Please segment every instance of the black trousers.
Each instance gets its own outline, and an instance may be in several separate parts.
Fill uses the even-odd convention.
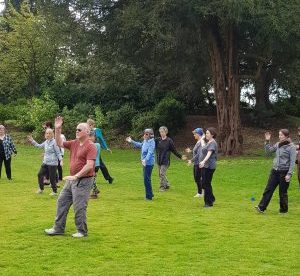
[[[112,179],[112,178],[109,173],[107,168],[104,163],[100,155],[100,169],[102,173],[104,178],[106,179],[104,180],[111,181]]]
[[[194,176],[194,180],[197,185],[198,193],[198,194],[202,194],[203,185],[202,182],[202,168],[199,167],[199,165],[194,165],[194,171],[193,169]]]
[[[58,171],[58,180],[61,181],[62,181],[63,177],[63,171],[62,167],[60,163],[60,160],[58,160],[57,173]]]
[[[285,213],[288,212],[288,196],[287,191],[289,187],[289,182],[285,182],[285,177],[288,171],[277,171],[273,169],[270,174],[268,182],[263,194],[263,196],[258,206],[262,211],[266,210],[267,206],[268,206],[270,201],[277,186],[279,185],[280,211],[281,213]]]
[[[0,177],[1,179],[2,166],[3,162],[4,162],[6,173],[8,179],[11,179],[11,159],[10,157],[7,161],[5,157],[6,156],[0,156]]]
[[[44,190],[44,178],[49,172],[49,176],[52,190],[56,193],[57,192],[56,179],[56,174],[57,166],[54,166],[42,164],[42,165],[38,174],[38,180],[39,186],[41,190]]]
[[[203,168],[202,171],[203,182],[204,192],[204,199],[205,205],[213,206],[215,199],[213,192],[212,186],[211,184],[214,172],[215,172],[215,169],[213,169]]]

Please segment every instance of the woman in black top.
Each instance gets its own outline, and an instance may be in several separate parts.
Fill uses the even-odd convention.
[[[156,139],[155,140],[156,145],[157,161],[159,171],[160,185],[160,190],[161,192],[165,191],[170,188],[170,185],[167,178],[166,174],[168,169],[170,165],[170,154],[171,152],[180,159],[185,160],[187,159],[186,156],[179,154],[176,149],[173,141],[171,138],[167,137],[168,131],[167,127],[163,126],[159,128],[159,132],[161,137]]]
[[[12,180],[11,175],[11,157],[13,153],[16,154],[17,154],[17,152],[13,142],[10,136],[5,133],[5,127],[2,125],[0,125],[0,176],[1,178],[2,164],[4,161],[6,173],[8,179],[11,180]]]

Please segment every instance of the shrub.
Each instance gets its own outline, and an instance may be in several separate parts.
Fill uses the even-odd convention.
[[[154,111],[154,113],[157,119],[157,123],[159,126],[163,125],[167,126],[170,131],[174,134],[182,127],[184,126],[185,122],[185,109],[184,105],[175,99],[171,97],[167,97],[163,99],[155,106]]]
[[[157,129],[159,125],[157,115],[152,112],[144,112],[146,113],[141,113],[135,116],[132,120],[132,130],[131,134],[136,137],[141,135],[142,131],[146,128],[150,128]]]
[[[51,99],[47,93],[39,98],[35,97],[27,101],[25,105],[18,106],[17,115],[17,123],[19,127],[26,131],[34,131],[34,134],[41,133],[42,131],[42,122],[49,120],[54,119],[59,109],[55,101]]]
[[[86,122],[88,118],[93,116],[94,114],[94,108],[91,104],[85,103],[80,103],[75,105],[73,109],[69,109],[66,107],[64,107],[61,115],[62,115],[64,119],[63,128],[63,132],[67,138],[67,139],[71,139],[75,138],[75,130],[77,125],[82,122]]]
[[[131,130],[132,126],[132,119],[136,113],[136,112],[132,106],[128,104],[126,104],[120,108],[116,110],[107,112],[107,120],[109,128],[116,129],[120,131],[121,132],[123,132],[127,130]]]

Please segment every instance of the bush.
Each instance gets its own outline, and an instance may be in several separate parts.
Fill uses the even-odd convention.
[[[152,112],[144,112],[146,113],[141,113],[135,116],[132,120],[132,129],[131,134],[136,137],[141,135],[142,131],[146,128],[150,128],[157,129],[159,125],[158,123],[158,119],[154,113]]]
[[[76,126],[79,124],[77,123],[86,122],[88,118],[93,117],[95,109],[91,104],[85,103],[80,103],[75,105],[73,109],[69,109],[66,107],[64,107],[61,115],[64,119],[63,128],[63,132],[67,138],[67,139],[71,139],[75,138],[75,134]]]
[[[163,99],[155,106],[154,111],[154,113],[157,119],[157,123],[159,126],[163,125],[167,126],[170,131],[174,134],[182,127],[184,126],[185,122],[185,109],[184,105],[175,99],[171,97],[167,97]]]
[[[54,119],[59,109],[59,108],[55,101],[51,99],[47,93],[39,98],[35,98],[35,97],[30,100],[28,100],[26,104],[18,106],[18,110],[16,111],[17,123],[19,127],[23,130],[28,131],[34,131],[34,135],[42,132],[42,122],[49,120]]]
[[[175,134],[180,128],[184,126],[185,122],[185,114],[184,105],[175,99],[171,97],[166,97],[159,102],[151,112],[149,111],[145,113],[141,113],[135,116],[132,121],[132,125],[133,129],[132,134],[136,135],[140,134],[142,130],[149,127],[155,129],[153,130],[158,130],[159,127],[163,125],[169,129],[172,134]]]
[[[4,121],[11,120],[16,120],[20,114],[21,107],[28,104],[26,99],[18,99],[18,100],[8,104],[0,104],[0,123],[4,123]]]
[[[119,109],[112,111],[107,112],[107,120],[109,128],[115,129],[120,131],[121,132],[131,130],[132,126],[132,119],[136,113],[136,112],[132,106],[128,104],[125,104],[124,106]]]

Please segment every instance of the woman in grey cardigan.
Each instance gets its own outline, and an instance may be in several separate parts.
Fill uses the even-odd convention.
[[[54,138],[54,133],[52,129],[48,128],[45,132],[45,136],[46,140],[42,144],[38,144],[30,135],[28,138],[29,141],[33,146],[44,149],[44,158],[38,176],[39,188],[37,192],[39,194],[43,193],[44,187],[44,178],[47,174],[49,172],[50,181],[52,190],[52,194],[51,192],[50,195],[55,196],[57,195],[56,174],[57,167],[58,161],[62,162],[62,158],[60,149],[57,145]]]
[[[199,166],[199,164],[202,159],[202,152],[201,139],[203,135],[203,131],[202,128],[197,128],[192,131],[192,132],[196,141],[197,141],[193,149],[187,148],[185,151],[188,153],[192,152],[194,154],[193,155],[192,159],[188,160],[188,164],[191,165],[193,162],[194,164],[193,172],[194,176],[194,180],[197,186],[197,192],[194,197],[203,197],[203,193],[202,174],[202,170]]]
[[[277,186],[279,185],[279,189],[280,205],[279,213],[288,213],[288,196],[287,192],[289,187],[289,183],[292,175],[295,164],[296,156],[296,149],[294,145],[291,141],[289,137],[289,131],[286,129],[280,129],[279,132],[279,142],[273,145],[270,144],[271,133],[267,132],[265,134],[265,150],[268,152],[276,152],[276,155],[273,161],[273,167],[270,174],[268,182],[259,205],[255,207],[258,212],[263,214],[266,209]]]

